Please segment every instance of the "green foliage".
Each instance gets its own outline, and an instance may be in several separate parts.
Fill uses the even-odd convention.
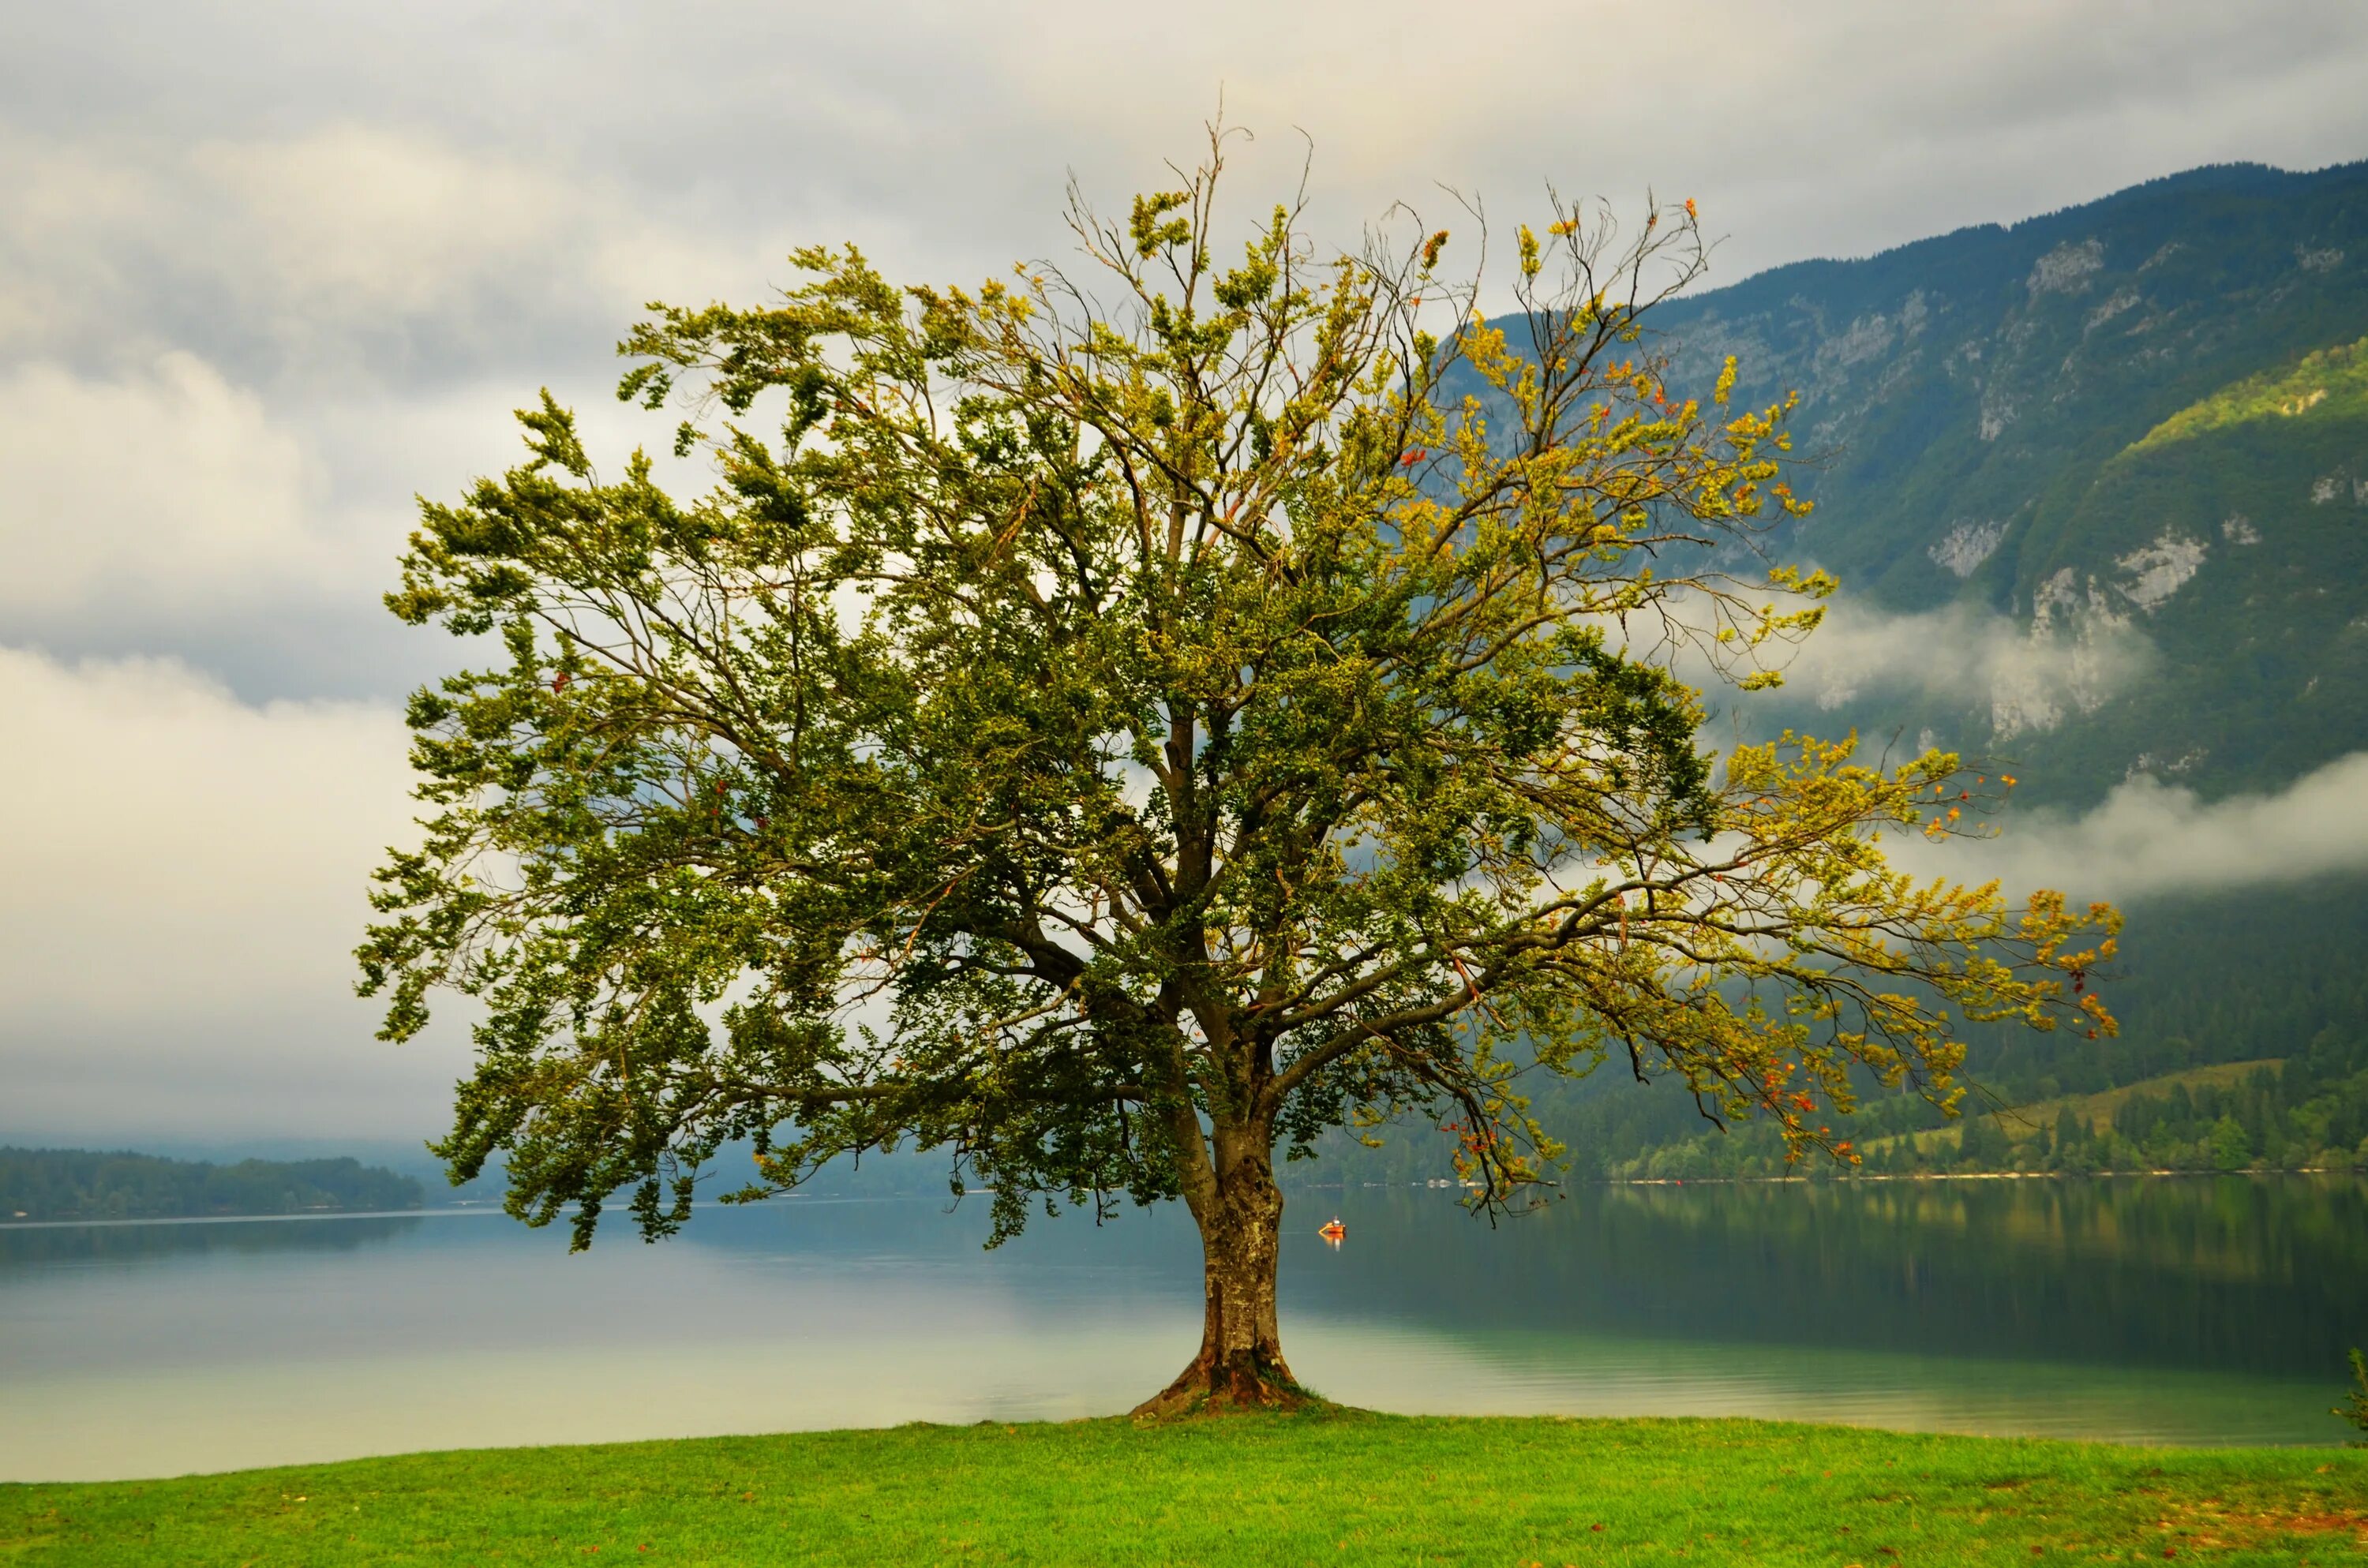
[[[1881,830],[1951,833],[1980,803],[1947,753],[1879,767],[1806,735],[1701,753],[1702,699],[1670,667],[1685,642],[1741,687],[1819,619],[1820,574],[1680,567],[1805,510],[1782,479],[1786,404],[1677,398],[1638,343],[1644,313],[1703,265],[1693,216],[1655,213],[1633,244],[1566,213],[1520,284],[1533,330],[1519,354],[1432,270],[1437,240],[1321,262],[1283,207],[1224,265],[1214,215],[1221,139],[1187,190],[1144,199],[1123,226],[1072,212],[1097,280],[1028,268],[975,290],[894,288],[855,252],[800,251],[801,283],[767,306],[661,309],[628,339],[623,398],[691,397],[729,418],[677,432],[722,477],[709,494],[678,500],[640,452],[607,478],[554,402],[522,413],[530,461],[424,513],[390,606],[406,620],[495,641],[504,661],[418,692],[410,712],[428,838],[384,869],[361,970],[395,1040],[417,1031],[438,987],[478,997],[477,1062],[441,1152],[463,1177],[506,1150],[512,1212],[542,1224],[570,1208],[579,1246],[620,1189],[649,1236],[683,1222],[700,1167],[733,1140],[757,1148],[755,1194],[792,1186],[835,1156],[912,1144],[948,1152],[953,1187],[991,1182],[1000,1240],[1039,1193],[1092,1204],[1184,1196],[1205,1227],[1270,1195],[1269,1149],[1413,1114],[1449,1127],[1482,1203],[1508,1202],[1555,1152],[1509,1085],[1513,1060],[1578,1076],[1614,1051],[1724,1119],[1760,1118],[1789,1153],[1827,1148],[1864,1081],[1948,1101],[1960,1019],[2112,1031],[2079,975],[2112,953],[2112,911],[1909,881],[1882,859]],[[1443,390],[1476,376],[1497,413]]]
[[[287,1162],[248,1160],[228,1165],[181,1161],[122,1152],[0,1148],[0,1221],[135,1219],[284,1214],[315,1210],[384,1210],[419,1208],[423,1200],[422,1187],[415,1179],[345,1158]]]
[[[2331,1413],[2342,1416],[2362,1432],[2368,1432],[2368,1356],[2356,1346],[2349,1352],[2349,1363],[2353,1372],[2353,1387],[2343,1405],[2334,1408]]]
[[[91,1485],[0,1486],[0,1548],[26,1565],[194,1562],[428,1564],[588,1558],[703,1564],[973,1562],[993,1563],[1646,1562],[1677,1556],[1692,1564],[1904,1561],[2001,1567],[2045,1557],[2162,1560],[2232,1551],[2248,1565],[2340,1559],[2368,1516],[2368,1455],[2305,1449],[2189,1451],[1699,1420],[1417,1419],[1345,1415],[1225,1419],[1144,1428],[1124,1421],[936,1427],[425,1455],[183,1479]]]

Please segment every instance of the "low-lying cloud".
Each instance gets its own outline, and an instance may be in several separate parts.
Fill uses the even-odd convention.
[[[2141,775],[2116,787],[2098,807],[2078,814],[2049,810],[2005,814],[1998,838],[1932,843],[1912,837],[1891,845],[1895,860],[1911,869],[1970,881],[1998,879],[2011,896],[2047,886],[2078,900],[2139,901],[2298,881],[2320,875],[2368,873],[2368,750],[2326,765],[2275,793],[2237,795],[2208,802],[2191,790]]]
[[[2035,629],[1995,611],[1962,604],[1919,614],[1892,615],[1846,598],[1831,607],[1824,623],[1781,664],[1793,699],[1814,701],[1821,710],[1847,710],[1861,702],[1909,698],[1925,712],[1964,712],[1987,725],[1982,739],[2009,739],[2018,733],[2052,729],[2068,718],[2093,711],[2145,676],[2156,653],[2146,635],[2125,619],[2097,615]]]

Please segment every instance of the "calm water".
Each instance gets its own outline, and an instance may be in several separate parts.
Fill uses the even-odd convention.
[[[702,1213],[684,1238],[651,1248],[620,1229],[581,1256],[495,1214],[0,1229],[0,1480],[147,1475],[416,1449],[932,1421],[1065,1417],[1121,1411],[1166,1382],[1198,1343],[1198,1254],[1180,1212],[1044,1224],[996,1254],[983,1254],[984,1205],[798,1199]],[[1911,1428],[2176,1442],[2335,1442],[2344,1348],[2368,1342],[2368,1182],[2328,1177],[2099,1183],[1992,1182],[1583,1189],[1546,1212],[1491,1231],[1432,1191],[1315,1193],[1295,1199],[1283,1263],[1285,1347],[1303,1380],[1343,1401],[1411,1413],[1750,1414]],[[1337,1208],[1351,1229],[1337,1251],[1311,1233]]]

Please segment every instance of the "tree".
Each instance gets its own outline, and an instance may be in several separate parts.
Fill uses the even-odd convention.
[[[1960,1131],[1959,1164],[1966,1169],[1984,1170],[2002,1168],[2009,1163],[2011,1155],[2010,1141],[1995,1113],[1986,1111],[1967,1118]]]
[[[1222,134],[1203,165],[1116,222],[1071,201],[1087,279],[1039,264],[973,290],[893,287],[854,249],[797,253],[803,281],[760,307],[654,308],[626,343],[621,397],[680,413],[673,450],[713,464],[714,489],[677,500],[642,451],[609,478],[551,395],[521,415],[531,460],[421,515],[391,608],[405,620],[497,641],[498,661],[418,692],[409,709],[427,835],[381,869],[360,989],[387,997],[386,1037],[413,1035],[438,986],[480,999],[476,1062],[439,1153],[461,1176],[507,1152],[511,1212],[540,1225],[572,1205],[578,1247],[620,1191],[650,1237],[685,1221],[700,1172],[736,1140],[756,1150],[748,1198],[788,1187],[834,1156],[907,1145],[947,1152],[953,1191],[992,1183],[996,1242],[1043,1206],[1184,1200],[1204,1242],[1204,1344],[1155,1409],[1298,1400],[1276,1326],[1277,1148],[1303,1156],[1325,1129],[1427,1116],[1451,1138],[1481,1210],[1523,1201],[1560,1151],[1527,1117],[1520,1072],[1582,1073],[1610,1054],[1681,1082],[1710,1118],[1768,1117],[1791,1153],[1854,1157],[1831,1131],[1865,1078],[1955,1103],[1956,1018],[2113,1026],[2077,977],[2111,953],[2112,912],[1907,879],[1883,859],[1883,830],[1960,831],[1977,786],[1948,754],[1872,767],[1845,738],[1699,749],[1706,708],[1675,665],[1750,689],[1816,620],[1828,579],[1753,562],[1769,527],[1806,508],[1782,482],[1786,406],[1731,409],[1732,365],[1702,401],[1671,390],[1643,331],[1651,305],[1701,275],[1705,250],[1692,209],[1653,209],[1635,237],[1576,207],[1516,237],[1526,353],[1478,318],[1477,279],[1443,273],[1444,229],[1324,257],[1287,204],[1220,259]]]
[[[2356,1346],[2349,1352],[2349,1361],[2353,1376],[2353,1387],[2344,1404],[2331,1409],[2330,1413],[2343,1417],[2362,1432],[2368,1432],[2368,1358]]]
[[[2091,1141],[2089,1129],[2068,1105],[2061,1108],[2054,1131],[2054,1147],[2060,1169],[2083,1169],[2087,1166]]]
[[[2222,1115],[2210,1128],[2207,1138],[2206,1153],[2214,1168],[2225,1172],[2242,1170],[2252,1158],[2252,1150],[2241,1124],[2233,1116]]]

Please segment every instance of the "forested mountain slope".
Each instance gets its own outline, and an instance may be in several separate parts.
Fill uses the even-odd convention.
[[[2126,954],[2110,985],[2123,1034],[2092,1041],[2066,1031],[1973,1030],[1968,1062],[1980,1093],[1967,1108],[2032,1105],[2139,1084],[2196,1068],[2270,1062],[2279,1112],[2304,1111],[2300,1124],[2247,1128],[2257,1139],[2246,1160],[2368,1166],[2368,900],[2355,879],[2325,879],[2297,887],[2257,889],[2148,903],[2133,911]],[[1531,1071],[1520,1080],[1543,1127],[1566,1146],[1570,1177],[1767,1176],[1785,1170],[1776,1139],[1748,1124],[1720,1132],[1703,1119],[1679,1085],[1667,1078],[1637,1085],[1618,1052],[1591,1076],[1575,1083]],[[1361,1148],[1344,1136],[1326,1141],[1320,1159],[1288,1168],[1292,1181],[1403,1183],[1447,1176],[1453,1139],[1412,1120],[1391,1129],[1381,1149]],[[1861,1144],[1944,1125],[1939,1111],[1913,1096],[1870,1095],[1848,1134]],[[2011,1168],[2001,1139],[1994,1167]]]
[[[1759,403],[1797,389],[1799,450],[1814,461],[1793,480],[1817,510],[1771,551],[1837,573],[1849,608],[1894,615],[1953,609],[1979,616],[1923,623],[1887,667],[1806,661],[1810,676],[1755,718],[1906,735],[2019,763],[2034,798],[2088,805],[2131,774],[2154,773],[2213,796],[2276,787],[2368,740],[2368,163],[2301,175],[2245,165],[2196,170],[2013,226],[1972,228],[1861,260],[1800,263],[1667,304],[1651,317],[1679,390],[1705,393],[1725,355],[1738,358],[1737,400]]]
[[[1800,392],[1797,489],[1817,502],[1808,519],[1766,545],[1772,559],[1827,567],[1844,583],[1833,619],[1800,653],[1784,689],[1730,701],[1723,722],[1945,746],[2014,770],[2021,781],[2009,835],[2036,804],[2085,812],[2129,779],[2147,775],[2205,799],[2274,791],[2368,744],[2368,163],[2301,175],[2245,165],[2192,171],[2014,226],[1972,228],[1861,260],[1805,262],[1664,304],[1649,319],[1677,392],[1705,397],[1726,355],[1738,359],[1738,404]],[[2131,903],[2126,958],[2105,983],[2125,1031],[2118,1041],[1998,1033],[1976,1039],[1969,1062],[1977,1082],[2009,1104],[2106,1089],[2203,1064],[2284,1059],[2278,1092],[2310,1113],[2251,1152],[2368,1161],[2368,885],[2340,876],[2303,884],[2203,884]],[[1540,1119],[1571,1146],[1574,1175],[1644,1172],[1759,1169],[1753,1138],[1717,1139],[1674,1084],[1634,1085],[1615,1061],[1582,1085],[1537,1085]],[[1409,1129],[1379,1152],[1334,1142],[1304,1177],[1406,1180],[1445,1174],[1446,1139]],[[1939,1122],[1919,1100],[1871,1103],[1861,1137]],[[1519,347],[1524,323],[1498,322]]]

